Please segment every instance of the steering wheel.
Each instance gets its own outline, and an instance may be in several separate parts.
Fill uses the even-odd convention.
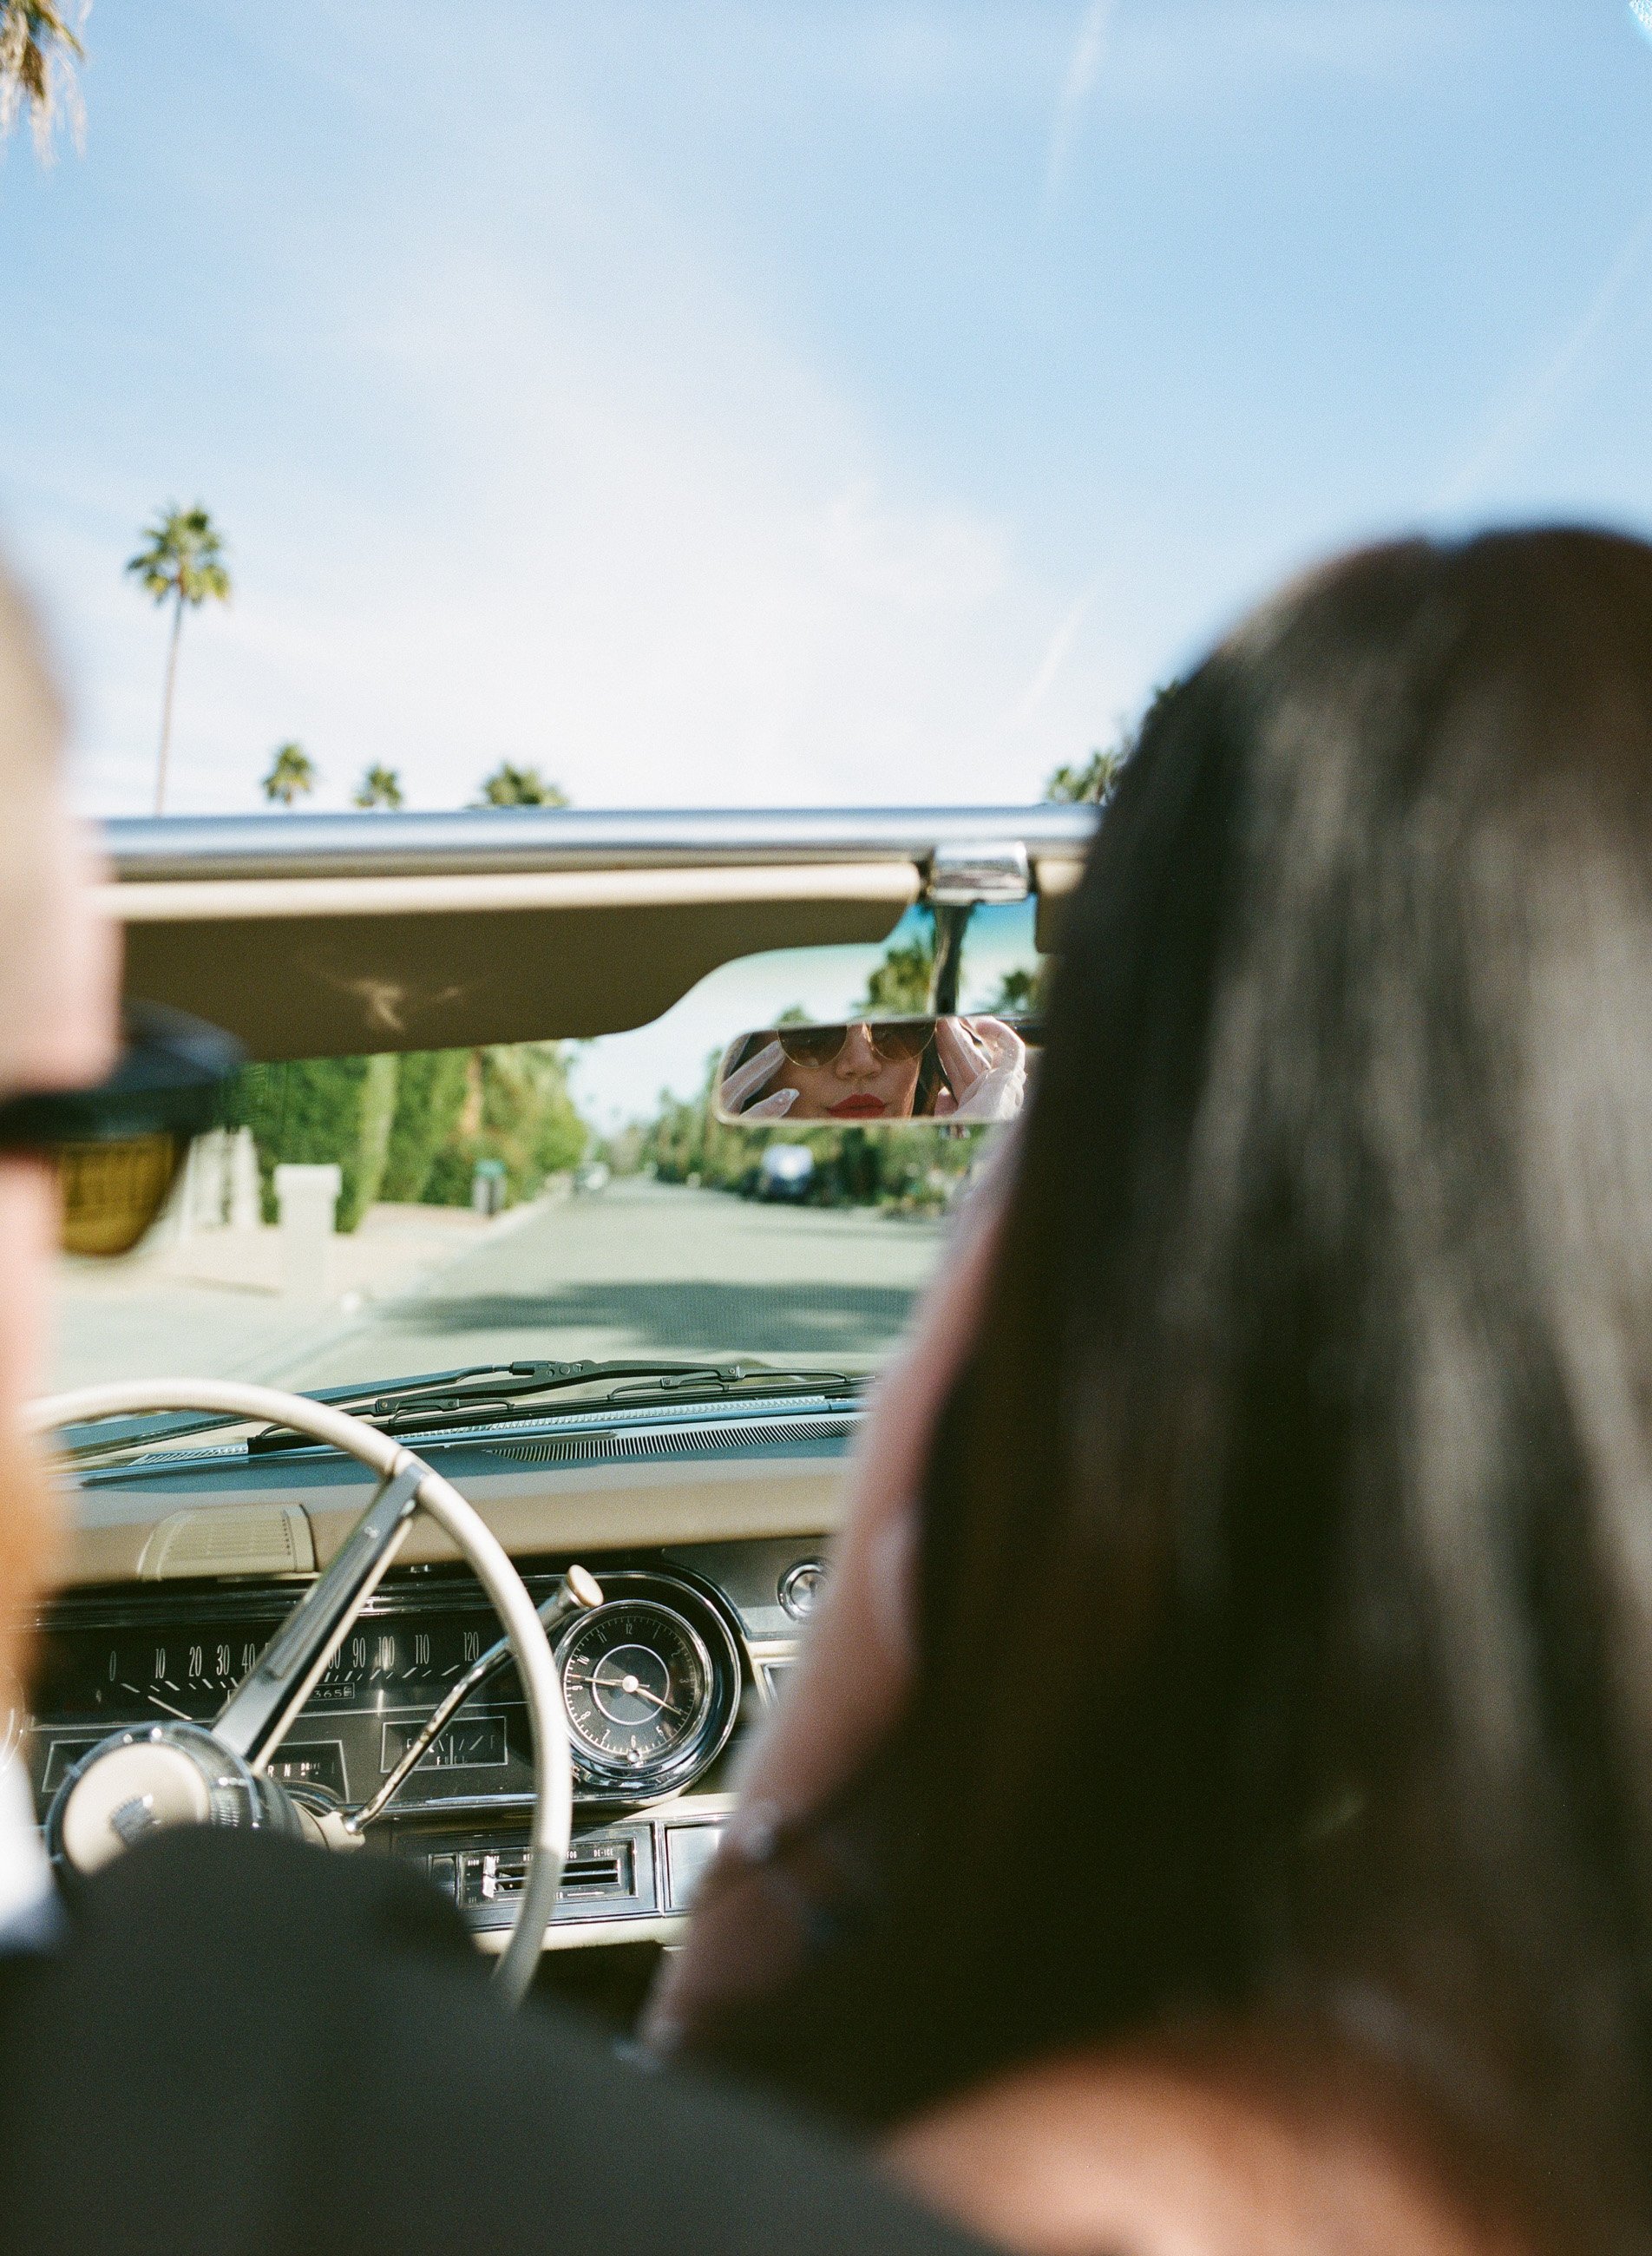
[[[25,1423],[36,1434],[119,1415],[195,1410],[285,1427],[343,1451],[380,1477],[373,1498],[324,1572],[313,1583],[208,1728],[186,1722],[116,1732],[76,1764],[53,1804],[47,1830],[70,1864],[89,1870],[156,1826],[188,1822],[267,1829],[356,1846],[360,1837],[335,1823],[320,1825],[267,1776],[267,1766],[321,1673],[402,1547],[416,1512],[422,1508],[455,1543],[503,1621],[526,1700],[533,1745],[535,1795],[527,1877],[495,1978],[513,2006],[529,1989],[555,1904],[572,1824],[572,1766],[567,1723],[544,1623],[507,1554],[477,1512],[444,1477],[392,1437],[351,1414],[277,1389],[221,1380],[177,1380],[103,1385],[63,1393],[30,1405]]]

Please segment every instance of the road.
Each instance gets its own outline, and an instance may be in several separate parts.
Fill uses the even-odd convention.
[[[880,1361],[897,1336],[943,1237],[943,1225],[870,1212],[760,1205],[721,1194],[626,1179],[597,1192],[537,1203],[446,1258],[412,1286],[356,1305],[284,1302],[232,1282],[170,1284],[126,1294],[84,1275],[69,1282],[61,1323],[57,1385],[142,1375],[237,1376],[303,1388],[486,1361],[575,1357],[742,1355],[861,1369]]]

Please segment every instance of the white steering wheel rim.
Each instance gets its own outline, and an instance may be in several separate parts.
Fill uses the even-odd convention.
[[[442,1475],[426,1465],[416,1493],[418,1504],[455,1543],[492,1604],[510,1639],[526,1701],[533,1741],[535,1803],[529,1835],[533,1855],[529,1882],[517,1905],[514,1928],[496,1968],[496,1978],[511,2003],[519,2002],[533,1978],[570,1840],[573,1808],[572,1761],[568,1728],[549,1645],[534,1606],[511,1559],[483,1519]],[[224,1379],[135,1381],[85,1388],[38,1399],[24,1412],[25,1429],[37,1435],[114,1416],[191,1410],[286,1427],[336,1448],[385,1479],[423,1461],[394,1438],[343,1411],[277,1389]]]

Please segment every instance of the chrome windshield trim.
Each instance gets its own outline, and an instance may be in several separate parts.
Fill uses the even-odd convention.
[[[357,876],[411,876],[684,866],[883,861],[926,864],[937,849],[992,839],[1022,842],[1030,855],[1074,858],[1084,853],[1096,821],[1094,806],[1041,805],[990,808],[829,810],[810,809],[652,811],[522,808],[421,813],[388,812],[116,819],[103,825],[104,842],[123,883]]]
[[[860,1420],[865,1411],[864,1396],[791,1395],[731,1401],[715,1397],[658,1406],[589,1406],[573,1411],[525,1412],[514,1419],[428,1431],[408,1429],[422,1452],[505,1440],[599,1437],[618,1430],[695,1433],[723,1430],[748,1436],[767,1421],[788,1421],[824,1426]],[[139,1436],[129,1443],[132,1455],[76,1468],[79,1486],[115,1486],[137,1473],[224,1459],[245,1463],[251,1455],[245,1442],[166,1444],[164,1438],[147,1448]],[[295,1447],[280,1454],[287,1460],[326,1456],[323,1445]]]

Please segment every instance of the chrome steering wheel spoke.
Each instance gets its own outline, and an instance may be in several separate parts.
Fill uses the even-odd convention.
[[[178,1379],[97,1386],[36,1402],[25,1412],[26,1428],[36,1433],[112,1418],[187,1411],[290,1429],[351,1456],[378,1477],[373,1499],[326,1570],[301,1599],[208,1730],[186,1720],[115,1733],[74,1766],[48,1813],[71,1865],[87,1872],[140,1835],[175,1822],[305,1827],[300,1808],[265,1769],[300,1707],[403,1545],[415,1509],[426,1512],[473,1570],[503,1625],[532,1725],[534,1794],[527,1822],[529,1870],[494,1977],[508,2002],[519,2003],[531,1985],[556,1900],[572,1823],[573,1777],[568,1721],[543,1619],[496,1534],[446,1478],[378,1428],[326,1403],[241,1381]],[[335,1849],[357,1845],[361,1837],[341,1823],[318,1826],[319,1837]]]
[[[332,1657],[399,1553],[408,1531],[428,1468],[412,1453],[404,1453],[402,1463],[385,1480],[328,1568],[276,1632],[247,1676],[230,1696],[211,1726],[214,1737],[245,1759],[255,1773],[262,1773]]]

